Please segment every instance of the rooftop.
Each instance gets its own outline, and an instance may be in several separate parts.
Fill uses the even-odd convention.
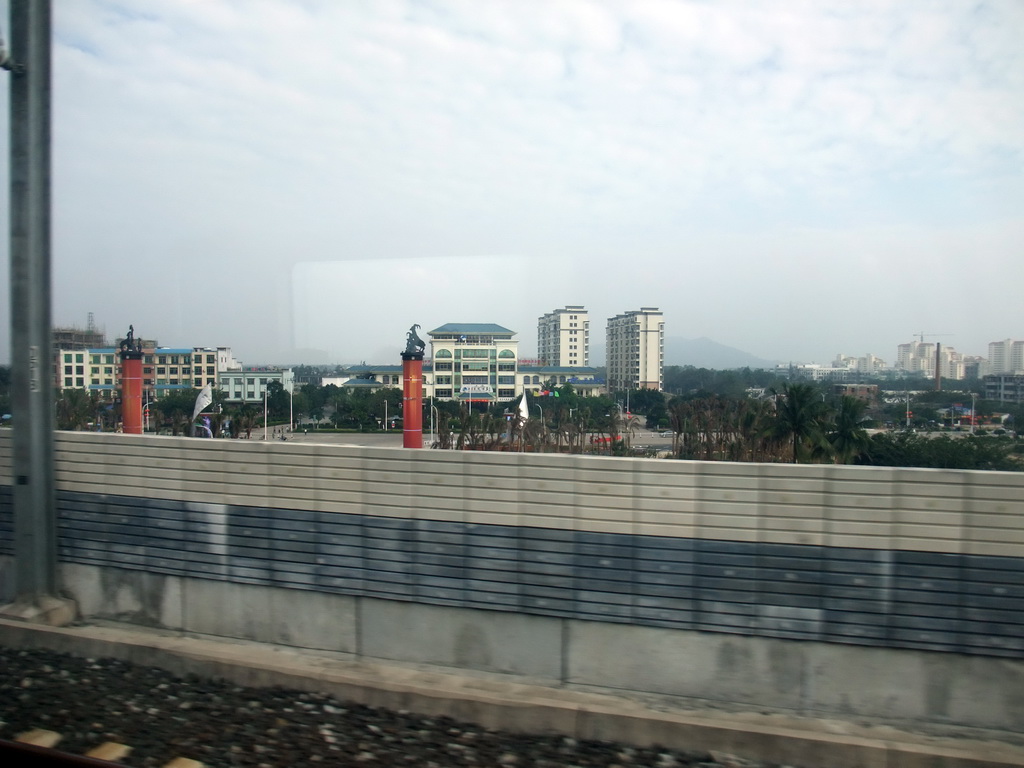
[[[504,336],[513,336],[515,332],[500,325],[489,323],[448,323],[428,332],[429,336],[452,334],[477,335]]]

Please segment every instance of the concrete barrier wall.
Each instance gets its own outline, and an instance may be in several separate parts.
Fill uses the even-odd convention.
[[[934,655],[936,670],[989,663],[985,693],[1003,703],[984,722],[1022,722],[1022,707],[999,686],[1024,682],[1024,474],[899,469],[677,462],[626,458],[469,453],[59,433],[57,459],[61,559],[86,612],[121,616],[181,629],[406,659],[547,676],[555,669],[565,682],[751,702],[794,702],[886,716],[873,689],[852,679],[848,690],[806,688],[827,678],[817,664],[874,654],[862,681],[879,682],[898,666],[917,669]],[[959,717],[950,701],[979,684],[956,674],[939,680],[935,670],[908,683],[906,717]],[[318,624],[289,617],[290,599],[276,598],[235,617],[229,607],[252,589],[285,590],[303,610],[329,615],[343,647],[306,642]],[[0,553],[10,553],[9,439],[0,435]],[[766,675],[774,663],[769,696],[756,689],[745,698],[723,669]],[[424,622],[449,615],[474,617],[461,636]],[[123,584],[100,599],[83,599],[89,579]],[[164,607],[168,592],[156,584],[178,584],[178,619]],[[416,626],[434,639],[421,645],[418,634],[387,629]],[[672,653],[697,654],[698,667]],[[534,647],[513,639],[537,637]]]

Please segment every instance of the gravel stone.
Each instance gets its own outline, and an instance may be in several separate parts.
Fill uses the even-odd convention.
[[[419,768],[489,767],[510,768],[611,768],[615,766],[673,768],[731,765],[746,768],[780,768],[771,763],[759,763],[704,751],[684,752],[657,747],[645,748],[559,736],[534,736],[487,730],[444,717],[422,717],[406,711],[392,711],[339,700],[326,694],[280,689],[248,689],[219,680],[195,677],[177,678],[165,671],[108,659],[83,659],[47,651],[0,648],[0,738],[13,739],[18,733],[42,726],[62,734],[60,750],[79,755],[107,740],[132,746],[129,764],[135,768],[158,768],[176,756],[192,758],[211,768],[302,768],[306,766],[415,766]]]

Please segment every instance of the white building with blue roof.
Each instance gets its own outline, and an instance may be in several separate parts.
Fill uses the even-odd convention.
[[[497,324],[483,323],[448,323],[429,332],[433,374],[433,396],[442,399],[454,399],[463,402],[487,403],[513,401],[517,396],[518,342],[514,337],[516,333]]]

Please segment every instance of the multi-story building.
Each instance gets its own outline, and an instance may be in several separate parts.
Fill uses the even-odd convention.
[[[1024,374],[996,374],[985,376],[983,380],[985,389],[985,399],[994,400],[1006,403],[1013,403],[1020,404],[1024,403]],[[1015,426],[1019,435],[1021,431],[1020,426]]]
[[[898,345],[897,368],[907,373],[918,373],[930,378],[935,376],[935,369],[937,358],[941,377],[952,379],[963,379],[965,375],[965,366],[963,355],[950,346],[942,345],[937,349],[937,344],[914,341],[909,343]]]
[[[143,345],[143,369],[144,389],[148,389],[147,380],[151,380],[153,394],[158,398],[166,394],[194,388],[193,381],[193,348],[183,348],[157,347],[149,350]]]
[[[600,378],[598,370],[590,367],[568,367],[540,365],[536,360],[518,360],[512,399],[518,398],[525,390],[539,396],[547,387],[559,387],[570,383],[582,396],[595,396],[604,393],[604,379]],[[352,365],[331,376],[324,376],[321,383],[347,389],[378,389],[386,387],[402,388],[402,365]],[[475,402],[487,399],[474,392],[472,398],[462,397],[454,392],[454,352],[451,367],[447,366],[447,357],[441,360],[442,369],[437,375],[441,382],[437,384],[433,363],[425,362],[423,368],[423,396],[427,398],[471,400]],[[509,365],[503,361],[496,365]]]
[[[861,357],[851,356],[843,354],[838,354],[833,364],[833,368],[847,368],[855,371],[859,374],[867,376],[877,376],[883,374],[887,371],[887,365],[885,361],[874,355],[869,353]]]
[[[789,363],[776,365],[775,371],[778,376],[795,380],[832,381],[846,381],[855,380],[858,376],[855,366],[851,363],[843,365],[837,363],[829,366],[825,366],[815,363]]]
[[[608,319],[606,333],[607,378],[609,392],[632,389],[663,389],[664,321],[662,311],[653,307],[643,307],[638,310],[626,312]]]
[[[988,348],[989,374],[1007,374],[1024,373],[1024,340],[1006,339],[1002,341],[989,343]]]
[[[589,314],[583,306],[568,305],[563,309],[557,309],[538,318],[538,357],[543,365],[572,367],[576,366],[589,367]]]
[[[451,322],[429,332],[433,378],[433,396],[442,399],[455,399],[465,402],[500,402],[515,400],[518,353],[518,342],[513,331],[496,324],[480,323],[463,324]]]
[[[151,400],[171,392],[202,388],[207,384],[218,385],[221,371],[241,368],[226,346],[214,349],[159,347],[155,341],[140,340],[143,353],[142,387],[144,399]],[[57,349],[54,354],[57,362],[56,381],[57,389],[80,388],[95,392],[105,399],[114,399],[121,386],[121,359],[119,347],[98,347],[86,349]]]
[[[604,380],[598,376],[597,369],[589,367],[553,366],[541,365],[524,365],[521,360],[519,368],[521,386],[517,386],[516,396],[526,390],[538,396],[546,387],[560,387],[569,383],[579,395],[589,397],[604,393]]]
[[[224,393],[224,402],[239,403],[262,403],[269,384],[276,381],[280,383],[286,392],[292,393],[294,389],[294,378],[292,370],[288,368],[250,366],[219,373],[219,389]]]

